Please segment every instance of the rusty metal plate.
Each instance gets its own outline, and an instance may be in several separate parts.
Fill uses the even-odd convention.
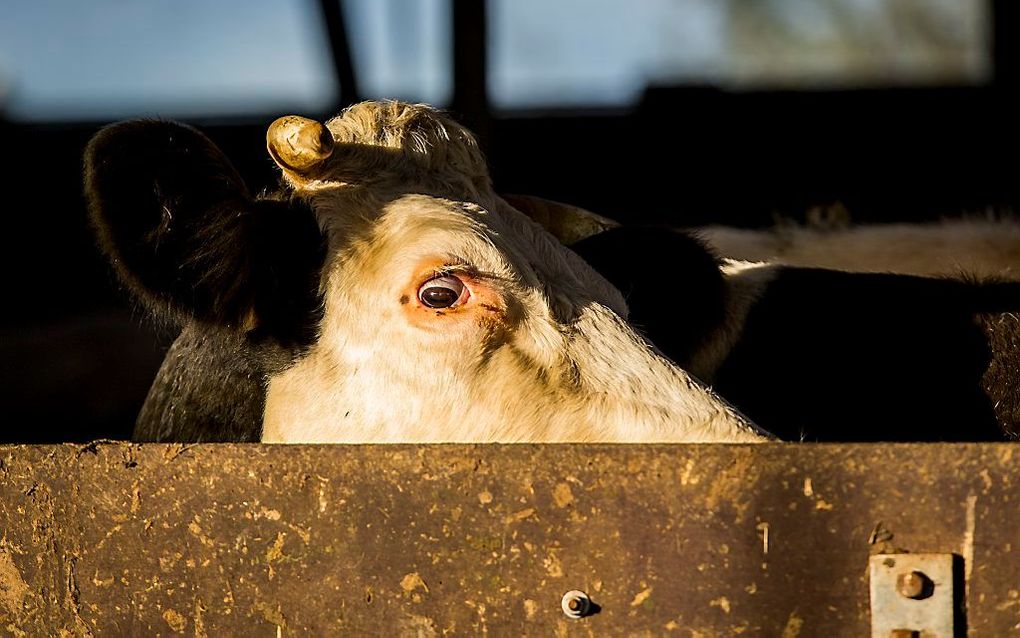
[[[952,553],[960,558],[966,578],[964,629],[974,636],[1003,636],[1020,630],[1020,509],[1015,502],[1020,474],[1020,449],[1012,445],[704,445],[316,446],[105,444],[86,446],[0,446],[0,635],[136,635],[491,635],[859,636],[870,633],[868,557],[879,553]],[[592,613],[575,620],[563,613],[563,597],[573,589],[590,595]]]
[[[929,638],[952,638],[956,635],[954,631],[954,558],[952,554],[901,554],[875,554],[869,561],[872,638],[888,638],[899,635]]]

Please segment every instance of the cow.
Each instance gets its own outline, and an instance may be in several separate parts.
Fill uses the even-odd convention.
[[[471,134],[442,113],[422,105],[375,101],[357,105],[325,124],[290,115],[269,126],[267,147],[283,178],[282,190],[253,198],[220,149],[194,129],[168,122],[127,122],[102,130],[87,147],[85,177],[91,219],[102,248],[131,292],[159,315],[184,324],[164,362],[136,424],[136,440],[261,440],[267,442],[758,442],[772,438],[819,440],[986,440],[1013,433],[1018,413],[1016,311],[1020,297],[1014,285],[840,272],[721,260],[694,236],[680,232],[622,227],[595,220],[596,233],[524,213],[493,191],[484,160]]]
[[[221,150],[194,128],[163,121],[126,121],[101,130],[85,149],[85,185],[91,221],[101,247],[132,294],[158,316],[184,325],[168,352],[136,424],[134,438],[141,441],[388,442],[759,442],[770,437],[697,379],[665,358],[626,323],[627,308],[619,291],[549,233],[496,195],[474,136],[443,113],[424,105],[370,101],[350,108],[326,124],[293,115],[278,119],[267,131],[267,146],[285,181],[282,190],[254,198]]]
[[[620,227],[574,243],[573,248],[625,294],[631,322],[669,358],[707,384],[763,428],[784,440],[846,441],[995,440],[1020,435],[1020,282],[921,277],[888,273],[863,273],[718,259],[700,240],[689,234],[661,229]]]

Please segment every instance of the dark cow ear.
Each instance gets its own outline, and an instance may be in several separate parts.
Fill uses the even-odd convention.
[[[503,194],[502,198],[514,208],[523,213],[546,230],[564,245],[569,246],[605,231],[620,226],[618,222],[579,207],[532,196],[512,194]]]
[[[129,121],[103,128],[88,144],[85,154],[85,187],[92,223],[100,244],[120,276],[137,296],[155,309],[247,331],[287,332],[306,327],[318,304],[318,274],[323,260],[323,239],[310,208],[296,200],[256,200],[250,196],[239,175],[220,149],[199,131],[177,123],[156,121]]]

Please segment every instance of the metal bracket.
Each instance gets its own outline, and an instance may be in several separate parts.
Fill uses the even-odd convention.
[[[951,638],[955,635],[953,554],[881,554],[871,556],[869,561],[872,638]]]

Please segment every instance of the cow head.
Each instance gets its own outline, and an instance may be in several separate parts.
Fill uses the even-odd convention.
[[[750,441],[762,438],[742,416],[643,341],[625,322],[627,308],[619,292],[541,227],[493,192],[484,160],[470,132],[430,107],[387,102],[358,104],[326,124],[289,115],[268,129],[268,152],[282,170],[286,188],[274,197],[252,198],[223,154],[199,132],[175,124],[152,122],[118,124],[97,135],[87,153],[86,178],[94,226],[123,279],[148,303],[195,321],[230,327],[250,339],[292,344],[293,358],[267,378],[263,440],[274,442]]]

